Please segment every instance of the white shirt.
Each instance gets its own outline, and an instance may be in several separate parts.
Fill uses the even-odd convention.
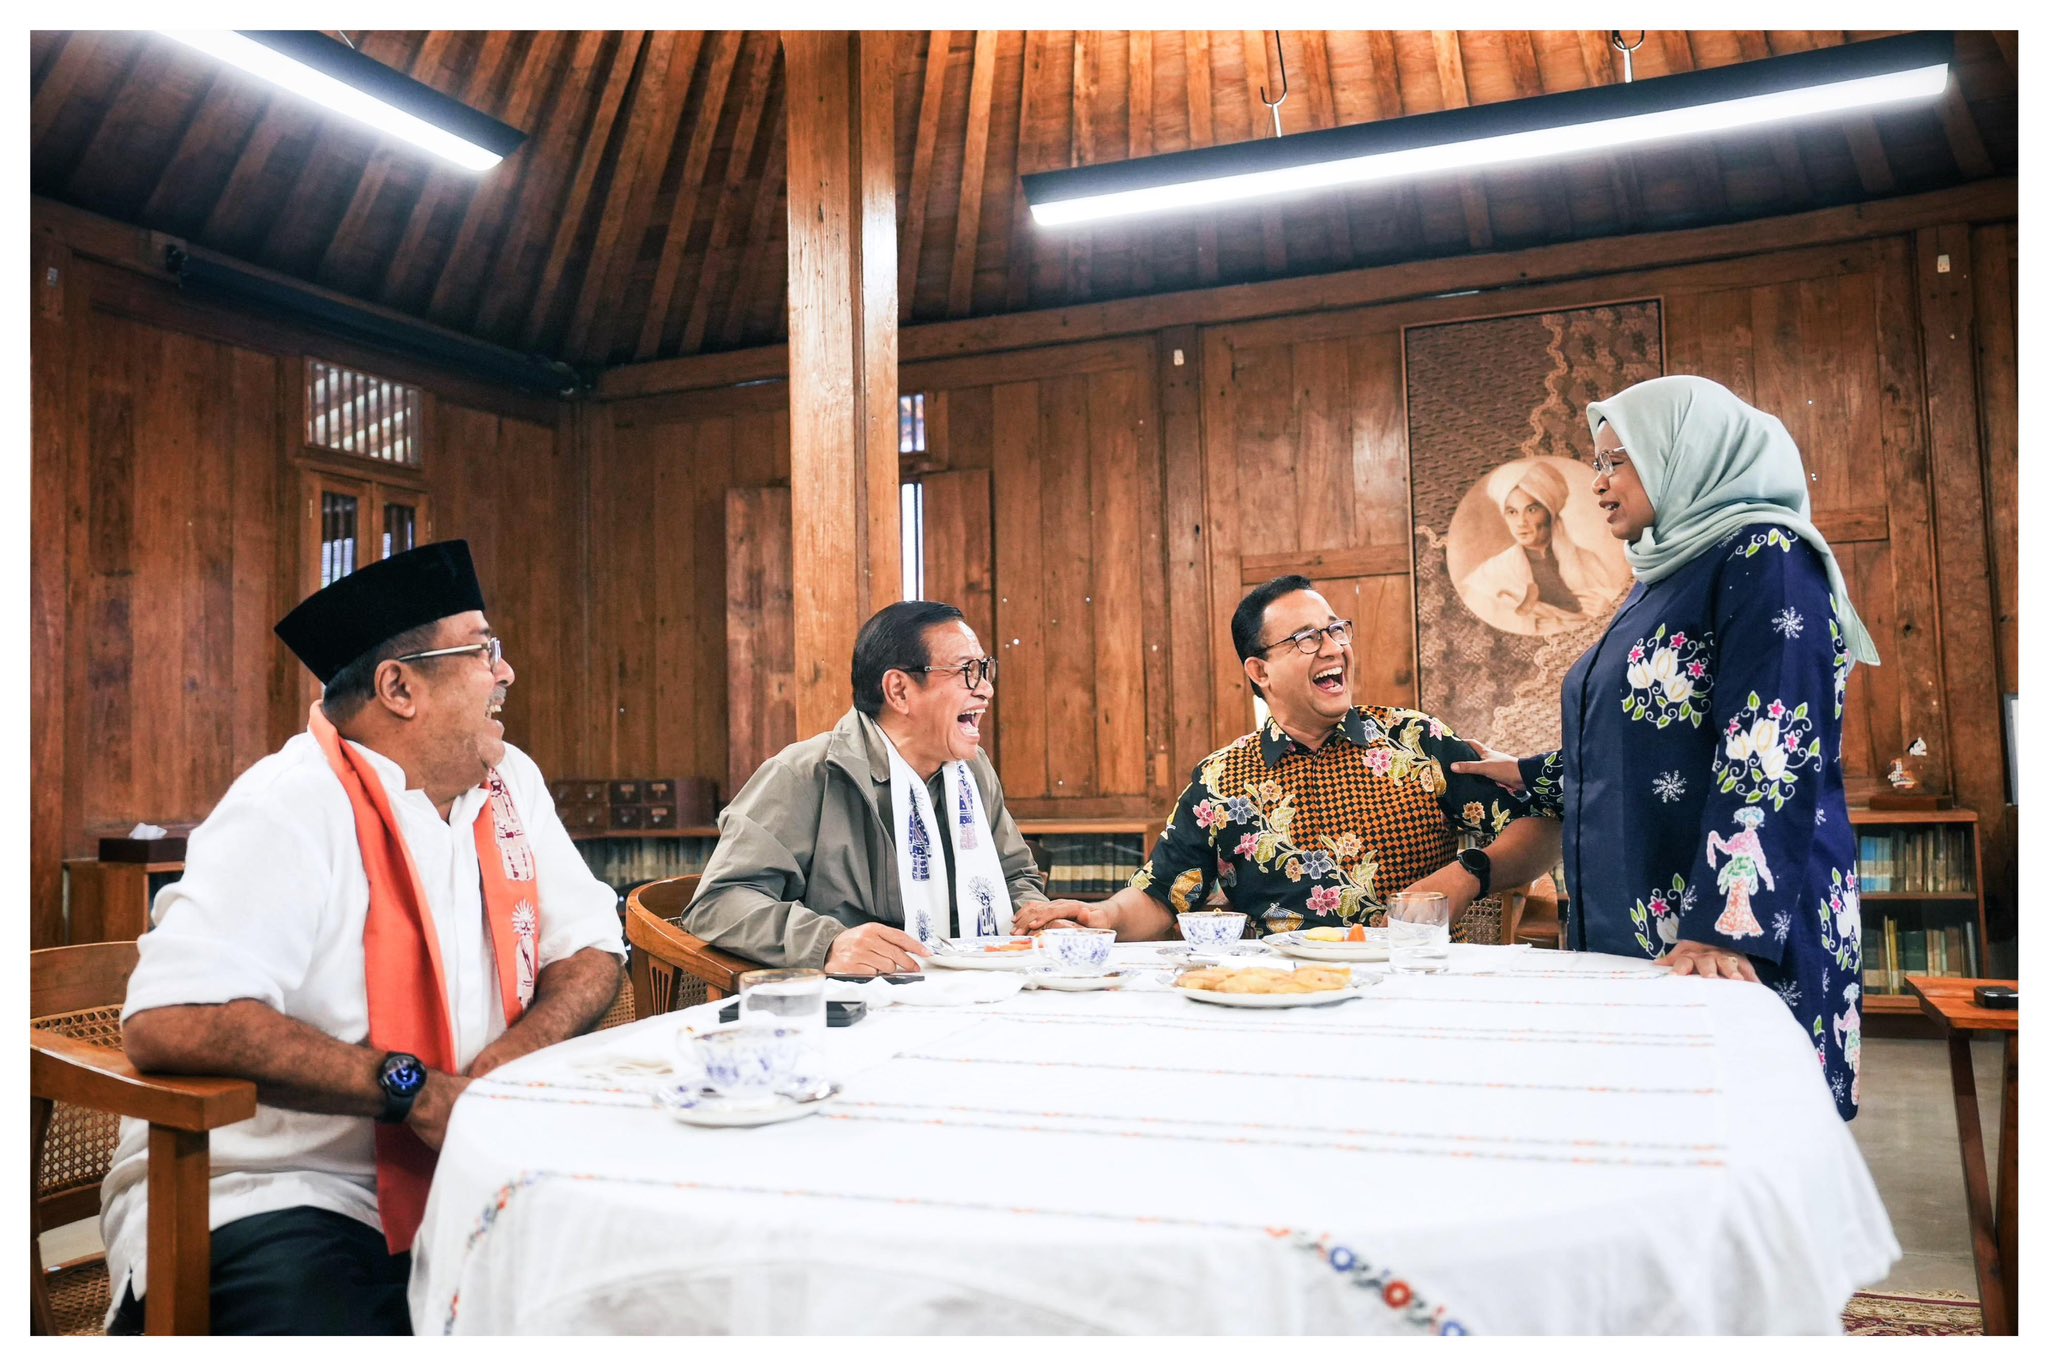
[[[185,873],[159,893],[127,992],[122,1022],[149,1008],[253,999],[348,1043],[365,1043],[369,1032],[363,939],[370,895],[349,800],[314,738],[305,732],[243,773],[189,839]],[[301,1206],[332,1210],[379,1228],[372,1119],[285,1110],[260,1104],[253,1118],[211,1132],[210,1229],[259,1213]],[[488,794],[481,786],[458,797],[445,821],[422,789],[407,790],[402,768],[374,751],[348,741],[383,781],[438,933],[459,1068],[506,1029],[486,926],[473,826]],[[623,958],[615,892],[592,875],[558,818],[539,769],[509,744],[500,768],[534,851],[541,911],[538,962],[543,967],[593,945]],[[101,1223],[116,1304],[126,1276],[138,1297],[146,1293],[147,1125],[126,1119],[102,1195]]]

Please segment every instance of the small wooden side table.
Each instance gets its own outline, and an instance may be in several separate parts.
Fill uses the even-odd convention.
[[[1924,1014],[1941,1024],[1947,1035],[1959,1139],[1976,1271],[1986,1335],[2014,1335],[2017,1330],[2017,1070],[2018,1010],[1988,1010],[1975,1004],[1974,989],[1983,986],[2018,987],[2016,980],[1906,977],[1905,984]],[[1972,1033],[1993,1032],[2004,1034],[1999,1154],[1995,1214],[1988,1180],[1970,1047]]]

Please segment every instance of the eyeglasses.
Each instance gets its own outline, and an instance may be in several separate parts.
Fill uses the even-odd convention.
[[[489,667],[494,673],[503,659],[503,647],[500,638],[492,636],[480,643],[451,647],[397,656],[395,662],[411,662],[425,659],[469,653],[484,652]]]
[[[925,674],[942,673],[959,673],[969,689],[977,688],[985,682],[993,682],[997,669],[997,661],[991,657],[984,657],[949,666],[925,666],[905,671]]]
[[[1622,463],[1617,463],[1614,456],[1628,456],[1627,447],[1617,446],[1607,451],[1595,451],[1592,457],[1591,466],[1596,478],[1611,478],[1618,468],[1624,467]]]
[[[1354,623],[1348,620],[1340,620],[1319,628],[1308,628],[1261,648],[1261,656],[1290,642],[1303,654],[1314,654],[1320,649],[1320,638],[1327,636],[1331,644],[1340,647],[1348,644]]]

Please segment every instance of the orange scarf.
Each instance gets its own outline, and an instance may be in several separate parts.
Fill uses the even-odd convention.
[[[438,940],[419,881],[383,783],[371,763],[345,744],[317,702],[310,713],[310,730],[350,800],[370,894],[364,937],[370,1046],[382,1052],[411,1052],[430,1070],[459,1072]],[[507,1027],[516,1021],[532,997],[537,973],[537,893],[534,856],[501,775],[494,768],[485,779],[490,795],[474,825],[486,918]],[[379,1209],[391,1253],[409,1251],[421,1219],[437,1156],[408,1126],[379,1124],[375,1129]]]

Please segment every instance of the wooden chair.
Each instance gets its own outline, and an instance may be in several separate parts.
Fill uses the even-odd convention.
[[[202,1335],[210,1328],[209,1131],[254,1115],[256,1086],[247,1080],[140,1074],[120,1051],[120,1013],[127,981],[139,957],[134,940],[31,951],[31,1324],[36,1334],[98,1334],[111,1296],[104,1257],[87,1258],[45,1271],[36,1238],[43,1230],[95,1215],[118,1132],[117,1116],[135,1117],[149,1122],[146,1332]]]
[[[736,994],[736,976],[764,965],[711,947],[706,941],[679,928],[682,915],[694,898],[700,878],[695,874],[644,885],[628,895],[626,933],[632,948],[632,985],[640,1019]]]

